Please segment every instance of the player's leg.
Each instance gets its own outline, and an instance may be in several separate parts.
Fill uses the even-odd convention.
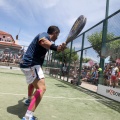
[[[32,98],[29,106],[25,115],[22,120],[28,120],[26,119],[31,120],[35,120],[34,116],[33,118],[33,113],[40,102],[44,93],[46,89],[45,83],[44,76],[43,72],[40,66],[36,66],[32,67],[32,74],[30,73],[28,73],[26,78],[29,78],[27,82],[27,83],[31,82],[29,83],[33,83],[32,84],[36,90],[34,93],[33,97]]]
[[[25,118],[24,116],[22,120],[26,120],[29,119],[34,120],[33,115],[34,112],[40,102],[42,98],[44,93],[45,93],[46,90],[45,83],[44,79],[38,80],[39,79],[35,79],[33,83],[32,83],[36,89],[36,90],[32,98],[29,106],[25,115]]]
[[[33,94],[34,88],[33,84],[29,84],[28,87],[28,97],[25,101],[24,104],[28,106],[29,105]]]
[[[39,80],[39,82],[37,79],[32,83],[36,89],[35,93],[34,94],[30,104],[28,108],[30,110],[34,112],[35,110],[42,98],[44,93],[45,93],[46,90],[45,81],[44,79]]]

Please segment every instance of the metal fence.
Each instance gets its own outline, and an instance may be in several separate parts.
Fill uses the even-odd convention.
[[[108,17],[92,27],[75,38],[75,40],[68,44],[67,48],[69,49],[69,52],[61,53],[57,53],[50,51],[49,52],[46,57],[45,63],[46,69],[45,68],[46,73],[48,73],[53,76],[69,82],[74,83],[78,85],[82,82],[80,81],[86,81],[96,85],[98,84],[109,85],[111,84],[109,80],[110,80],[109,77],[112,76],[107,74],[111,74],[113,67],[118,67],[116,68],[120,70],[120,20],[120,10],[119,10]],[[118,87],[120,87],[120,78],[117,78],[117,88]],[[75,56],[77,56],[77,59],[74,59]],[[95,74],[95,75],[92,74],[96,73]],[[116,86],[112,86],[115,87],[116,87]]]

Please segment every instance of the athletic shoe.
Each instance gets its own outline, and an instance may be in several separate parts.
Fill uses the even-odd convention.
[[[30,99],[26,99],[24,103],[24,104],[28,106],[30,104],[31,100]]]
[[[27,119],[24,117],[23,116],[22,120],[38,120],[38,118],[34,116],[32,117],[31,117]]]

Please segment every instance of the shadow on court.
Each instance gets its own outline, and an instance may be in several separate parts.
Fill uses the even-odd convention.
[[[104,105],[120,113],[120,103],[111,99],[105,97],[96,93],[96,92],[91,91],[85,88],[83,88],[79,86],[72,85],[71,83],[65,81],[59,80],[61,82],[72,87],[74,89],[76,89],[88,95],[93,97],[93,99],[94,97],[96,101],[99,102]]]
[[[62,84],[55,84],[56,86],[61,87],[67,88],[68,87]]]
[[[27,105],[26,107],[23,102],[25,99],[24,97],[22,100],[19,100],[17,105],[7,107],[7,112],[11,114],[17,115],[21,120],[22,118],[25,114],[27,109]]]

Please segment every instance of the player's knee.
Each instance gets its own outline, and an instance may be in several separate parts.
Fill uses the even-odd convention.
[[[40,93],[44,94],[46,90],[46,86],[41,86],[37,91],[41,92],[39,93],[42,94]]]

